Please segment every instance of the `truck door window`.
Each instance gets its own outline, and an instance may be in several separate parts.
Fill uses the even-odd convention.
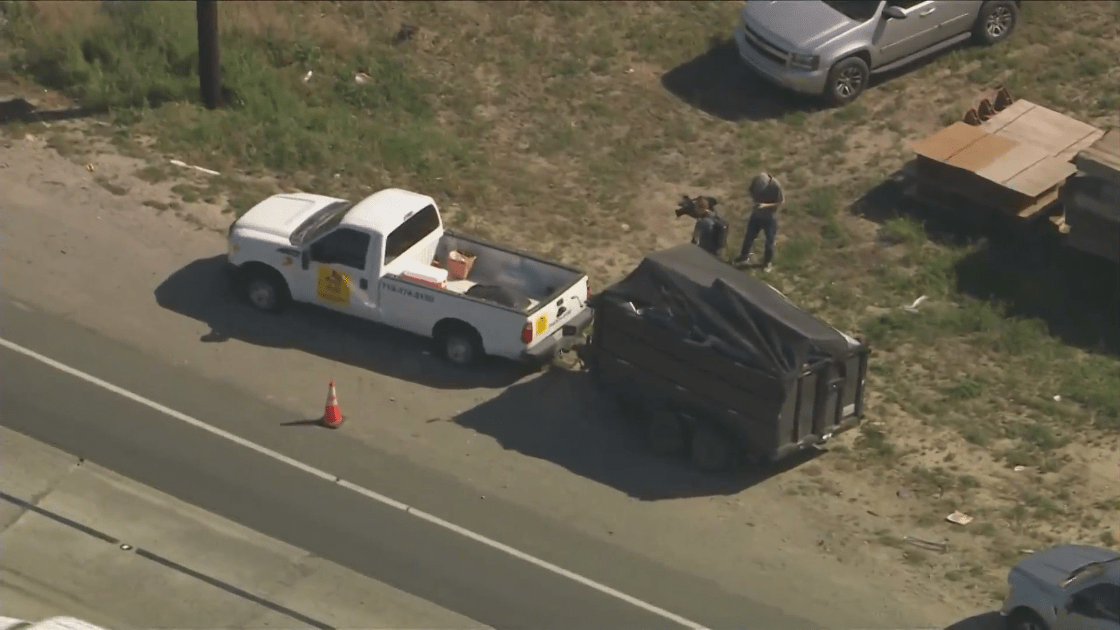
[[[1079,595],[1085,603],[1086,610],[1080,611],[1092,618],[1113,621],[1120,619],[1120,585],[1103,583],[1088,587],[1081,591]]]
[[[340,228],[326,235],[312,244],[310,252],[312,261],[328,264],[339,264],[359,270],[365,270],[371,238],[369,234],[349,228]]]
[[[384,264],[389,264],[397,257],[409,250],[414,245],[440,227],[439,215],[434,205],[429,205],[412,215],[386,237],[385,254]]]

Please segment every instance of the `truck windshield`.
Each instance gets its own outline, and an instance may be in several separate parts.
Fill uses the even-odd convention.
[[[385,264],[391,263],[395,258],[408,251],[414,245],[440,227],[440,217],[434,205],[429,205],[408,218],[386,237],[385,254]]]
[[[315,240],[319,236],[336,227],[352,206],[352,203],[345,201],[339,201],[330,204],[314,214],[295,230],[290,239],[290,243],[294,246],[301,247],[304,243]]]
[[[825,4],[848,18],[857,22],[866,22],[874,17],[880,5],[880,0],[824,0]]]

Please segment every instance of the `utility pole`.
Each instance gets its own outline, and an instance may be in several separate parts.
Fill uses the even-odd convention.
[[[200,87],[203,104],[209,109],[215,109],[222,106],[218,28],[217,0],[196,0],[198,51]]]

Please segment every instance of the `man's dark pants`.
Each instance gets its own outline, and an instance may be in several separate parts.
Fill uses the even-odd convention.
[[[774,245],[778,226],[775,213],[755,212],[750,216],[738,260],[745,261],[751,253],[755,240],[761,231],[765,235],[764,257],[763,264],[770,264],[774,255]]]

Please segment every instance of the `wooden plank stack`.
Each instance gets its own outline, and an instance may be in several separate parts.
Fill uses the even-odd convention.
[[[913,181],[906,193],[920,201],[976,219],[1006,218],[1018,223],[1028,223],[1052,217],[1060,212],[1059,189],[1078,169],[1071,162],[1072,157],[1101,137],[1103,132],[1091,126],[1027,101],[1016,101],[978,125],[958,122],[921,141],[914,147],[916,158],[909,169]]]
[[[1080,173],[1062,188],[1061,198],[1065,211],[1065,222],[1069,228],[1067,243],[1072,247],[1120,263],[1120,130],[1112,129],[1089,146],[1078,151],[1072,160]]]

